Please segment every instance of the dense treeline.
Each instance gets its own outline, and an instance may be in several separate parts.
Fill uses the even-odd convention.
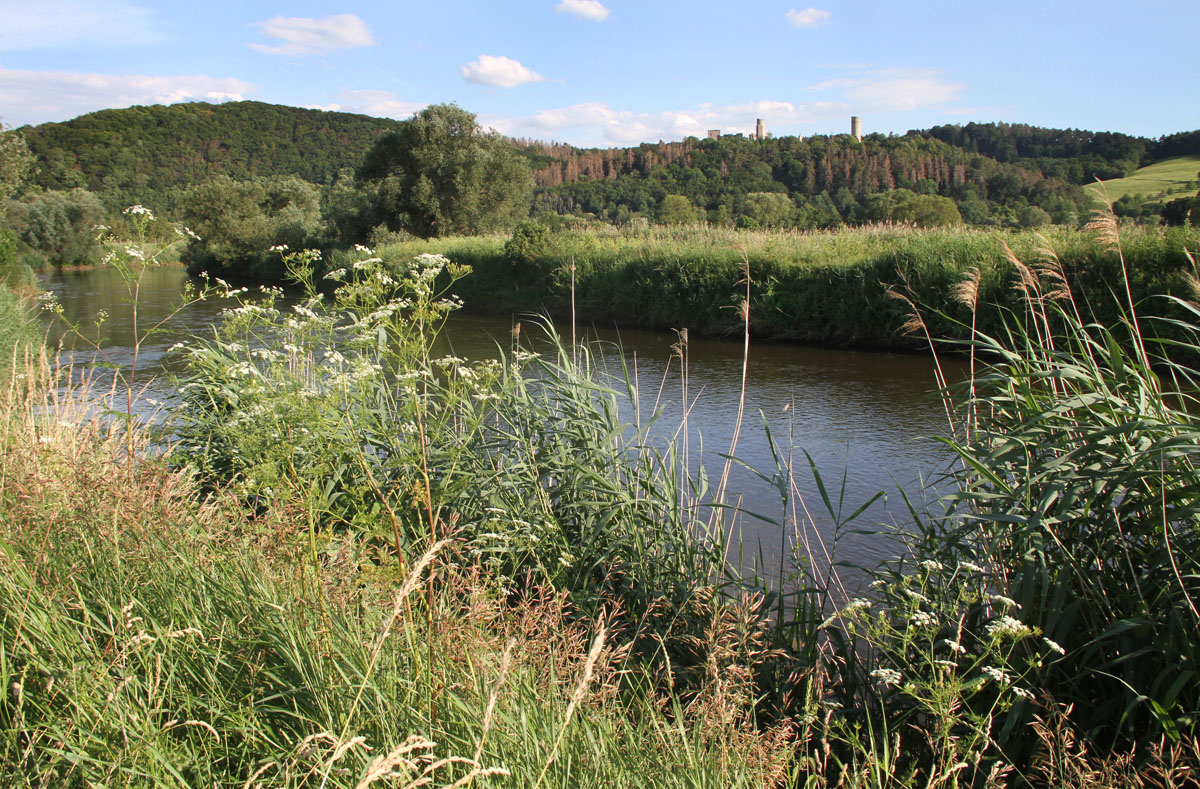
[[[1200,152],[1200,132],[1180,133],[1157,141],[1117,133],[1046,129],[1018,124],[971,124],[964,126],[943,126],[899,136],[869,135],[860,142],[847,135],[769,138],[761,141],[739,135],[615,149],[578,149],[564,145],[519,140],[532,164],[539,189],[534,206],[535,213],[587,214],[618,223],[640,214],[669,224],[679,213],[678,196],[686,198],[697,220],[751,227],[778,224],[805,229],[834,227],[890,219],[913,220],[912,216],[891,216],[870,197],[898,190],[952,199],[964,222],[976,225],[1031,227],[1049,223],[1072,224],[1086,214],[1092,200],[1080,187],[1099,178],[1119,178],[1156,158]],[[755,194],[785,194],[793,203],[789,213],[764,212]]]
[[[94,228],[135,202],[207,230],[189,252],[193,262],[210,269],[266,271],[276,263],[261,244],[336,246],[451,234],[506,231],[530,215],[544,224],[679,225],[699,222],[742,229],[831,229],[885,222],[930,226],[1033,228],[1053,224],[1078,226],[1095,200],[1082,186],[1097,177],[1119,177],[1158,157],[1200,153],[1200,132],[1186,132],[1155,140],[1116,133],[1045,129],[1019,124],[966,124],[896,135],[785,137],[758,140],[739,135],[608,149],[581,149],[566,145],[505,138],[478,128],[473,115],[453,105],[435,105],[406,121],[247,102],[219,104],[196,103],[109,110],[4,134],[3,168],[6,185],[5,223],[32,252],[57,265],[86,261],[96,249]],[[1145,204],[1127,196],[1117,214],[1151,222],[1185,223],[1193,205]]]
[[[342,169],[356,167],[377,136],[398,127],[398,121],[355,114],[280,106],[250,101],[213,104],[199,102],[99,111],[62,123],[47,123],[21,130],[38,161],[32,184],[57,191],[79,187],[101,194],[112,209],[138,203],[162,209],[171,207],[172,190],[202,182],[221,174],[240,181],[258,177],[296,176],[315,184],[330,184]]]

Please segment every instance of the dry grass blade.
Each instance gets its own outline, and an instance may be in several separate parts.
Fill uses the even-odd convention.
[[[396,777],[404,777],[408,774],[418,773],[420,764],[408,756],[414,752],[433,749],[437,745],[427,739],[418,735],[412,735],[405,742],[390,752],[375,759],[371,762],[364,777],[356,785],[355,789],[365,789],[377,781],[385,778]],[[404,767],[406,773],[395,772],[395,767]]]

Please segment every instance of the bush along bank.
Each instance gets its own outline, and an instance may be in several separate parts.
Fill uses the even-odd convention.
[[[655,228],[638,231],[550,231],[528,222],[510,237],[448,238],[386,245],[378,251],[385,260],[403,260],[422,252],[439,253],[472,268],[473,273],[455,284],[467,310],[511,314],[546,313],[558,318],[623,325],[657,329],[684,328],[709,335],[736,336],[742,331],[736,307],[744,295],[747,274],[751,282],[751,335],[759,340],[797,341],[818,346],[918,350],[924,342],[896,332],[906,320],[906,308],[887,295],[890,288],[903,287],[928,308],[934,335],[967,339],[968,312],[949,295],[969,269],[980,270],[978,327],[991,333],[1000,329],[1002,310],[1020,310],[1019,272],[1005,253],[1006,246],[1030,265],[1039,265],[1051,249],[1077,289],[1084,314],[1107,326],[1119,318],[1111,294],[1125,290],[1118,257],[1087,232],[1054,227],[1043,236],[1030,232],[1006,234],[966,229],[925,230],[905,227],[873,227],[825,233],[748,232],[701,228]],[[1187,277],[1195,273],[1184,252],[1200,246],[1200,230],[1138,227],[1123,231],[1122,243],[1133,295],[1138,302],[1163,294],[1190,299]],[[1142,309],[1176,319],[1185,317],[1167,301],[1154,300]]]
[[[322,297],[307,254],[288,259],[310,300],[284,312],[273,299],[233,302],[216,337],[179,350],[189,361],[169,468],[131,453],[80,414],[50,412],[17,397],[4,408],[6,451],[0,455],[0,500],[7,522],[0,622],[5,687],[20,689],[0,706],[0,765],[17,782],[153,782],[158,775],[188,783],[365,786],[384,776],[489,785],[1119,786],[1177,779],[1200,767],[1196,746],[1198,561],[1195,458],[1199,443],[1186,368],[1164,361],[1143,317],[1127,299],[1111,332],[1079,319],[1080,295],[1062,287],[1062,269],[1029,267],[1021,304],[999,333],[975,335],[976,375],[951,397],[952,447],[963,461],[953,491],[901,533],[900,559],[875,570],[872,585],[849,597],[814,557],[796,557],[804,571],[781,591],[732,572],[710,503],[724,485],[681,476],[673,448],[653,447],[623,409],[625,381],[599,379],[582,348],[533,359],[516,345],[504,361],[478,364],[432,355],[430,343],[453,300],[442,287],[467,273],[432,255],[389,267],[370,257],[325,274],[338,290]],[[982,304],[974,278],[945,297],[970,312]],[[783,467],[760,470],[787,497],[792,489]],[[1178,303],[1193,319],[1178,328],[1197,347],[1195,308]]]

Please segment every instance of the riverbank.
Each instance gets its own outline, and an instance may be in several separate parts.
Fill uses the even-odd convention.
[[[180,348],[189,361],[169,456],[151,457],[143,428],[93,420],[85,391],[68,398],[30,374],[0,400],[0,512],[6,524],[0,580],[0,674],[10,692],[0,709],[0,767],[11,782],[365,786],[388,770],[411,783],[425,771],[441,785],[924,786],[955,776],[961,784],[1119,785],[1196,769],[1195,601],[1200,598],[1195,490],[1200,428],[1171,392],[1151,370],[1144,345],[1130,349],[1048,301],[1028,300],[1037,326],[1003,346],[980,340],[981,357],[1004,360],[959,390],[958,491],[936,515],[914,514],[898,559],[874,570],[875,584],[853,600],[811,560],[780,589],[729,571],[722,532],[724,475],[694,480],[678,473],[679,446],[656,451],[595,372],[588,349],[560,344],[550,359],[516,351],[499,361],[471,363],[431,351],[456,273],[443,258],[386,267],[366,259],[347,265],[339,291],[278,309],[278,295],[206,291],[204,298],[236,298],[215,335]],[[789,528],[803,528],[805,507],[841,508],[823,489],[821,501],[791,502]],[[787,502],[795,488],[789,468],[761,469]],[[1052,343],[1036,334],[1044,325],[1063,326]]]
[[[972,310],[953,297],[956,288],[973,269],[980,271],[978,329],[990,333],[999,332],[1002,311],[1023,312],[1019,273],[1004,250],[1005,243],[1027,265],[1038,267],[1052,250],[1081,302],[1092,306],[1098,320],[1108,326],[1119,317],[1111,293],[1125,291],[1120,259],[1088,232],[1059,227],[1044,228],[1044,233],[898,227],[872,227],[824,232],[750,232],[695,227],[638,229],[543,232],[514,246],[503,236],[417,240],[385,245],[376,251],[387,261],[401,261],[422,253],[442,254],[474,271],[455,288],[468,310],[502,314],[546,313],[560,319],[657,329],[680,329],[716,336],[739,336],[742,324],[738,307],[746,297],[749,273],[750,333],[756,340],[795,341],[818,346],[917,351],[926,346],[924,338],[900,334],[910,307],[889,295],[889,288],[903,291],[921,306],[933,336],[967,339]],[[1200,248],[1200,229],[1131,227],[1122,229],[1121,241],[1135,300],[1148,300],[1144,312],[1178,319],[1181,314],[1157,296],[1192,297],[1186,276],[1196,274],[1183,250]]]

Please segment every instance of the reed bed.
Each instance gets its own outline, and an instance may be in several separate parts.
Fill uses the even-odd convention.
[[[800,341],[821,346],[919,350],[921,344],[895,331],[906,320],[905,309],[887,296],[888,287],[904,284],[926,308],[937,336],[971,339],[961,325],[971,315],[949,296],[955,284],[973,267],[981,272],[978,327],[992,334],[1000,328],[1001,313],[992,307],[1020,310],[1020,296],[1009,287],[1015,272],[1001,248],[1006,242],[1020,259],[1033,259],[1041,248],[1052,247],[1080,287],[1080,302],[1105,326],[1119,319],[1110,292],[1123,285],[1115,258],[1086,231],[1054,226],[1044,232],[1003,233],[968,228],[930,229],[887,225],[819,232],[779,231],[746,232],[706,227],[651,227],[623,230],[608,228],[547,232],[533,246],[507,247],[501,237],[416,241],[380,248],[385,260],[405,260],[416,252],[438,252],[472,267],[474,274],[458,282],[455,290],[469,310],[506,313],[546,313],[567,320],[574,310],[578,320],[660,329],[686,329],[710,335],[740,335],[741,324],[735,308],[744,295],[743,261],[748,262],[751,291],[751,332],[755,339]],[[1134,294],[1139,301],[1158,293],[1189,298],[1185,277],[1190,270],[1183,251],[1200,247],[1200,230],[1135,227],[1122,230]],[[1164,301],[1146,309],[1162,309],[1169,318],[1185,318]]]

